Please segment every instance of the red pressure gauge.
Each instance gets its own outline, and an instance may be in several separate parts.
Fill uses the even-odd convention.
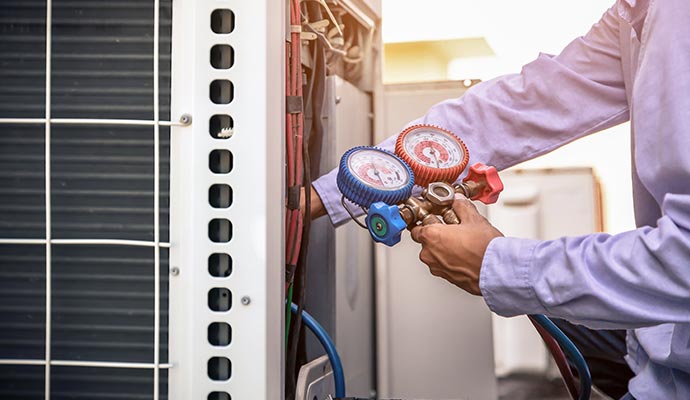
[[[395,153],[410,166],[414,173],[415,179],[415,184],[424,187],[433,182],[440,182],[453,183],[465,168],[469,160],[469,154],[466,146],[460,139],[448,130],[433,125],[415,125],[407,128],[397,138],[395,149]]]

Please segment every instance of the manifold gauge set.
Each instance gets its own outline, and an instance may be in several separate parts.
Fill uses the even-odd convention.
[[[430,125],[414,125],[404,130],[397,139],[394,153],[375,147],[361,146],[350,149],[342,156],[337,177],[337,185],[342,194],[342,204],[354,220],[368,230],[375,241],[392,246],[400,241],[402,231],[418,226],[440,223],[453,224],[461,223],[452,209],[455,194],[459,193],[472,200],[478,200],[486,204],[495,203],[504,187],[495,168],[479,163],[472,165],[462,182],[454,183],[465,169],[469,160],[469,153],[463,141],[448,130]],[[365,224],[357,220],[344,199],[362,208],[366,212]],[[415,184],[423,188],[420,196],[413,196],[412,191]]]

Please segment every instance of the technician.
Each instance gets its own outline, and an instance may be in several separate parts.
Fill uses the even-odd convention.
[[[557,56],[541,54],[518,74],[504,76],[475,86],[462,97],[437,104],[415,123],[437,124],[458,134],[471,150],[472,162],[483,162],[503,169],[553,150],[576,139],[630,120],[631,124],[633,196],[637,229],[616,235],[602,233],[545,241],[505,237],[485,220],[468,200],[456,200],[453,208],[463,222],[459,225],[432,225],[413,229],[412,238],[423,245],[419,256],[432,273],[471,293],[482,296],[491,310],[505,317],[535,313],[566,319],[559,324],[581,348],[590,365],[595,384],[614,398],[641,399],[690,399],[690,2],[686,0],[618,0],[585,36],[575,39]],[[328,214],[335,226],[349,220],[335,182],[336,170],[314,182],[313,216]],[[383,142],[381,146],[393,151],[395,136]],[[619,333],[626,328],[627,340]]]

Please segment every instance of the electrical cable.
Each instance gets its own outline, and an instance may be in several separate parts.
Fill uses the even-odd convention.
[[[321,165],[322,153],[324,142],[324,137],[328,129],[326,123],[328,116],[324,116],[324,112],[328,109],[326,105],[327,71],[326,62],[326,51],[324,46],[318,42],[312,43],[314,50],[312,77],[313,84],[310,89],[313,93],[310,93],[313,119],[312,120],[312,128],[309,135],[309,150],[311,169],[311,177],[317,177],[321,175]],[[317,5],[314,12],[317,17],[321,17],[321,11]]]
[[[323,113],[325,106],[326,71],[325,48],[319,40],[308,42],[310,59],[308,64],[311,68],[307,69],[306,74],[307,80],[304,88],[305,134],[308,138],[309,157],[316,162],[311,162],[310,168],[312,177],[321,176],[320,162],[323,144],[323,137],[326,130]],[[314,29],[319,24],[328,24],[329,20],[323,18],[321,5],[315,1],[302,1],[302,25],[310,24]],[[313,25],[310,20],[316,20]]]
[[[329,18],[335,26],[340,36],[342,37],[344,36],[342,31],[338,23],[338,22],[332,13],[325,0],[314,0],[318,3],[324,8]]]
[[[343,366],[336,348],[333,342],[328,334],[325,330],[309,313],[304,310],[300,311],[298,305],[293,303],[291,308],[292,312],[296,314],[296,317],[301,314],[303,320],[305,324],[314,334],[322,345],[328,356],[333,373],[335,384],[335,398],[344,398],[346,393]]]
[[[529,315],[530,320],[539,325],[551,337],[558,343],[560,347],[574,365],[578,373],[580,382],[579,389],[579,395],[576,399],[583,400],[590,400],[592,383],[590,371],[584,358],[580,352],[570,339],[550,320],[546,316],[539,314],[534,315]]]
[[[354,221],[361,227],[368,230],[368,229],[367,225],[361,222],[353,213],[346,204],[345,195],[341,196],[341,203],[343,207],[347,212],[353,221]]]
[[[287,343],[285,389],[286,399],[293,399],[295,395],[296,378],[302,364],[306,363],[306,343],[304,339],[305,329],[301,329],[305,315],[302,308],[306,302],[307,268],[307,256],[310,233],[311,209],[311,178],[319,175],[319,161],[321,157],[322,137],[326,129],[322,114],[326,98],[326,77],[327,73],[326,50],[346,56],[347,52],[333,45],[344,42],[342,28],[324,0],[317,0],[308,4],[303,0],[290,0],[290,9],[291,41],[287,48],[286,74],[287,82],[286,94],[294,104],[298,98],[302,104],[300,112],[296,112],[294,105],[288,109],[286,121],[288,176],[288,194],[293,206],[296,188],[303,188],[303,213],[289,206],[286,221],[286,260],[293,273],[289,277],[286,287],[288,297],[286,307],[295,310],[295,317],[286,316]],[[338,31],[339,37],[333,39],[333,43],[321,32],[309,24],[310,19],[322,21],[322,10],[325,10]],[[344,380],[341,367],[334,366],[337,387],[342,386],[342,390],[336,390],[338,396],[344,396]],[[312,62],[303,67],[302,52],[304,46],[309,46],[313,51]],[[300,32],[302,28],[314,32],[319,40],[302,42]],[[303,75],[307,84],[303,85]],[[316,161],[312,166],[311,159]]]
[[[294,398],[294,388],[300,365],[306,362],[306,350],[302,325],[302,308],[306,300],[307,267],[308,248],[311,224],[311,173],[310,140],[314,119],[309,127],[304,125],[305,105],[303,96],[302,42],[297,34],[297,39],[293,39],[291,44],[290,73],[291,88],[289,95],[297,96],[302,102],[301,112],[296,114],[297,118],[293,122],[295,161],[295,185],[304,189],[304,214],[297,209],[299,221],[296,229],[300,232],[294,232],[297,238],[291,257],[292,264],[296,265],[295,280],[293,291],[293,298],[298,305],[298,311],[291,321],[288,338],[286,365],[286,396]],[[291,0],[291,26],[301,24],[302,9],[300,0]],[[310,106],[312,106],[312,96],[317,86],[324,86],[323,82],[313,82],[315,79],[313,75],[307,87]],[[323,99],[318,99],[313,106],[319,105],[319,111]],[[326,68],[321,68],[324,73]]]
[[[329,51],[336,53],[342,56],[347,56],[347,52],[344,50],[336,48],[325,35],[314,28],[308,23],[307,22],[304,26],[308,28],[309,31],[317,35],[320,40],[328,47]]]
[[[302,309],[306,296],[307,266],[307,257],[311,223],[311,212],[310,208],[311,198],[311,187],[310,158],[308,152],[308,141],[304,140],[302,143],[303,159],[304,163],[305,205],[303,230],[301,235],[302,239],[302,243],[298,260],[297,273],[298,280],[296,301],[299,305],[299,311],[295,317],[294,323],[291,328],[290,336],[293,340],[289,342],[288,351],[288,358],[292,364],[288,366],[294,371],[295,377],[299,368],[297,361],[297,352],[300,341],[300,334],[302,322]]]
[[[286,213],[286,269],[288,276],[285,289],[289,292],[296,275],[300,273],[298,263],[302,250],[304,227],[303,217],[298,203],[294,204],[296,196],[299,201],[299,191],[303,182],[303,113],[301,108],[296,110],[293,105],[286,110],[286,143],[288,202],[288,209]],[[290,26],[290,42],[286,44],[286,95],[288,99],[302,101],[302,78],[300,6],[300,0],[290,0]],[[292,347],[288,336],[288,356],[286,362],[285,392],[288,398],[293,398],[296,379],[296,342]],[[297,335],[292,337],[294,343],[299,334],[299,329],[301,325],[301,314],[298,314],[292,324],[290,331],[297,330]],[[293,289],[300,299],[299,293],[303,286],[299,285]]]

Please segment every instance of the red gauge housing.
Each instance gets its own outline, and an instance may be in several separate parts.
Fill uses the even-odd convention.
[[[467,148],[460,138],[448,130],[432,125],[421,124],[411,126],[402,131],[399,135],[396,141],[395,150],[396,155],[408,164],[414,172],[415,180],[415,184],[424,187],[433,182],[440,182],[453,183],[467,166],[469,159],[469,153]],[[456,160],[450,166],[438,167],[432,165],[428,165],[421,161],[426,157],[422,154],[409,154],[405,145],[407,136],[419,133],[421,131],[430,131],[451,142],[456,145],[461,153],[456,155]],[[441,157],[449,157],[449,150],[437,142],[427,141],[427,148]]]

